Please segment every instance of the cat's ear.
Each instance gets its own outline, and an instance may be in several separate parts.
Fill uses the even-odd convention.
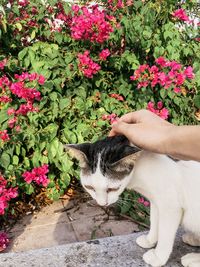
[[[79,162],[80,167],[83,168],[87,167],[88,163],[88,156],[90,147],[90,143],[86,143],[82,144],[70,144],[64,145],[64,147],[66,150],[72,156],[70,157],[76,158]]]
[[[120,153],[118,157],[117,156],[114,162],[110,164],[110,168],[117,172],[130,172],[133,168],[135,164],[136,160],[138,157],[141,151],[141,149],[135,146],[126,146],[124,150]]]

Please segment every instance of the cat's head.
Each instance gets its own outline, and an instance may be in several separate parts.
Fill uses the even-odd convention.
[[[117,201],[119,196],[124,190],[130,182],[131,175],[130,175],[133,170],[137,155],[140,150],[139,148],[130,145],[128,139],[123,136],[117,136],[115,137],[108,137],[102,140],[98,141],[94,143],[86,143],[74,145],[75,144],[66,145],[67,150],[69,150],[71,156],[77,159],[79,163],[81,170],[80,176],[82,185],[89,194],[96,200],[99,205],[103,206],[107,206]]]

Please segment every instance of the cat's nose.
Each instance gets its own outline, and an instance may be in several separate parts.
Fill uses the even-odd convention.
[[[99,206],[104,207],[109,205],[108,202],[100,201],[97,202]]]

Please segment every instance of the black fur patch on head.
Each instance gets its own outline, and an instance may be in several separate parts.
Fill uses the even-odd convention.
[[[83,145],[85,144],[80,145],[80,149],[83,151],[86,156],[88,160],[88,166],[93,174],[96,170],[99,157],[99,153],[101,155],[100,160],[100,167],[103,174],[109,172],[110,168],[111,165],[128,156],[140,151],[140,149],[139,148],[130,146],[130,144],[128,140],[125,136],[117,136],[113,137],[108,137],[104,139],[91,144],[86,146]]]

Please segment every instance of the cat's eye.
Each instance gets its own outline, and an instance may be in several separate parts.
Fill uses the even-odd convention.
[[[95,191],[95,190],[92,186],[88,185],[85,185],[85,187],[86,189]]]
[[[118,191],[120,187],[116,187],[118,188],[109,188],[107,189],[107,193],[114,192]]]

